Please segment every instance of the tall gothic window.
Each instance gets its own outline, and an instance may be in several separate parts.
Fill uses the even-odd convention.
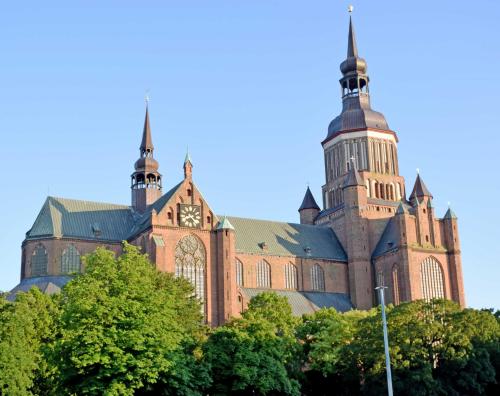
[[[322,267],[318,264],[314,264],[311,268],[311,282],[312,290],[319,291],[324,291],[325,289],[325,282],[324,271]]]
[[[244,285],[243,272],[243,266],[242,262],[237,259],[236,258],[235,267],[236,283],[238,286],[242,286]]]
[[[76,273],[80,272],[80,266],[81,264],[80,255],[78,251],[74,245],[68,245],[68,247],[63,251],[61,259],[61,273],[67,274],[68,273]]]
[[[422,297],[428,301],[434,298],[445,298],[444,287],[443,272],[439,263],[435,258],[430,256],[423,261],[421,265],[421,277]]]
[[[297,267],[293,264],[288,262],[285,266],[285,288],[288,289],[297,289]]]
[[[48,273],[48,257],[47,252],[44,246],[40,244],[35,249],[32,256],[31,261],[31,272],[32,276],[36,276],[45,275]]]
[[[262,260],[260,260],[257,264],[257,287],[260,288],[270,288],[271,286],[271,273],[270,266],[266,261]]]
[[[195,294],[201,301],[203,305],[203,312],[205,305],[205,282],[206,256],[205,249],[201,241],[195,235],[188,235],[184,237],[177,243],[175,251],[175,277],[183,277],[192,283],[195,289]]]
[[[396,305],[400,304],[400,297],[399,284],[398,271],[398,267],[396,263],[393,267],[392,272],[393,292],[393,304]]]

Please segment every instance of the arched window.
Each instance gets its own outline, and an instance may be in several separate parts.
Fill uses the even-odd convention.
[[[61,259],[61,273],[66,274],[72,273],[76,273],[80,272],[81,266],[80,254],[79,253],[75,246],[70,244],[67,248],[63,251]]]
[[[257,287],[260,288],[270,288],[271,286],[271,273],[270,266],[266,261],[262,260],[257,263]]]
[[[286,263],[288,264],[285,264],[285,288],[287,289],[291,289],[296,290],[297,288],[297,268],[294,264],[290,263]]]
[[[237,259],[236,258],[235,266],[236,284],[239,286],[243,286],[244,284],[243,270],[243,266],[241,262]]]
[[[393,292],[393,304],[396,305],[400,304],[399,280],[398,275],[398,267],[396,263],[393,267],[392,272]]]
[[[440,264],[435,258],[430,256],[423,261],[421,265],[421,279],[422,295],[423,299],[428,301],[434,298],[445,298],[444,287],[443,272]]]
[[[205,248],[200,240],[195,235],[188,235],[184,237],[177,243],[175,253],[175,277],[183,277],[191,282],[195,289],[195,294],[202,301],[204,311],[205,299],[205,280],[206,258]]]
[[[32,255],[31,262],[31,272],[32,276],[46,275],[48,271],[48,257],[47,252],[44,246],[40,244],[35,249]]]
[[[318,264],[314,264],[311,268],[311,284],[312,290],[319,291],[324,291],[325,289],[325,284],[324,271],[320,265]]]

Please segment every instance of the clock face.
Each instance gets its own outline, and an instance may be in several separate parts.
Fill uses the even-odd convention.
[[[191,205],[181,204],[180,207],[180,225],[186,227],[199,227],[201,223],[200,224],[201,218],[201,212],[200,207],[195,205]]]

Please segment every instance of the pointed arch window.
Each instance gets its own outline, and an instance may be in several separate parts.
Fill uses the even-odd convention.
[[[262,260],[260,260],[257,264],[257,287],[260,288],[270,288],[271,286],[271,271],[270,266],[266,261]]]
[[[395,305],[399,305],[400,303],[399,279],[398,276],[398,266],[396,263],[393,267],[392,272],[393,292],[393,304]]]
[[[187,279],[194,287],[196,297],[200,299],[202,303],[202,307],[203,313],[205,308],[205,283],[206,261],[206,252],[203,244],[195,235],[188,235],[184,237],[177,243],[175,251],[175,276]]]
[[[31,262],[31,272],[32,276],[36,276],[45,275],[48,273],[48,257],[47,252],[44,246],[40,243],[35,249],[32,255]]]
[[[66,274],[75,273],[79,273],[81,269],[81,263],[80,254],[74,245],[71,244],[63,251],[61,259],[61,273]]]
[[[298,282],[297,281],[297,267],[293,264],[288,262],[285,266],[285,288],[288,289],[296,290]]]
[[[314,264],[311,268],[311,284],[312,290],[317,291],[324,291],[325,289],[325,282],[324,271],[322,267],[318,264]]]
[[[235,267],[236,283],[239,286],[243,286],[244,284],[243,269],[243,265],[241,261],[237,259],[236,259],[235,263]]]
[[[443,272],[440,264],[434,257],[430,256],[423,261],[421,265],[421,281],[422,295],[423,299],[428,301],[434,298],[445,298],[444,287],[444,281]]]

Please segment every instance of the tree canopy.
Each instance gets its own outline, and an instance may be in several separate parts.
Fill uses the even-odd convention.
[[[333,309],[323,309],[301,318],[294,317],[286,299],[272,292],[261,293],[251,300],[242,315],[217,328],[210,329],[204,325],[200,302],[195,297],[193,288],[188,281],[156,270],[147,257],[135,247],[124,243],[124,253],[117,257],[111,250],[99,249],[84,258],[86,271],[69,282],[58,295],[48,297],[35,288],[26,293],[19,293],[13,303],[0,296],[0,395],[178,395],[183,396],[220,395],[377,395],[387,393],[380,307],[367,311],[338,312]],[[499,395],[500,349],[500,314],[491,310],[462,309],[453,302],[442,300],[409,302],[387,307],[389,342],[395,394],[430,395]]]

